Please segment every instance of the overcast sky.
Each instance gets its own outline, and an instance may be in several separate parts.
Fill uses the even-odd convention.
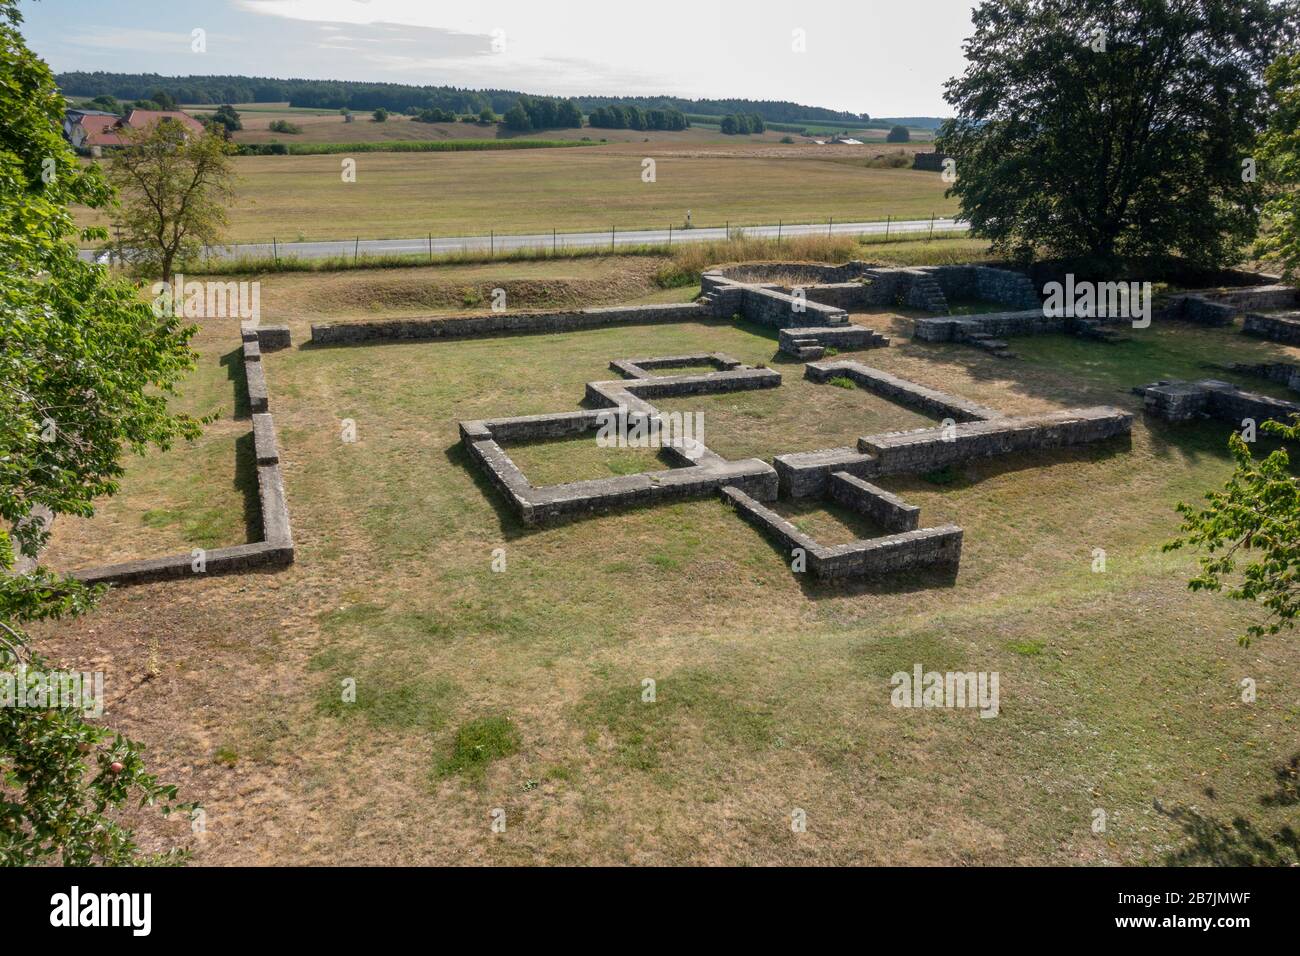
[[[516,89],[550,95],[625,94],[781,99],[881,116],[947,115],[941,84],[963,68],[962,41],[969,34],[971,0],[642,0],[458,0],[152,0],[22,0],[28,43],[57,71],[83,70],[324,78]],[[205,30],[206,53],[191,50],[193,30]]]

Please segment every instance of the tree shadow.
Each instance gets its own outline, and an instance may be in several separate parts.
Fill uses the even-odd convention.
[[[1168,852],[1164,861],[1169,865],[1262,866],[1300,866],[1300,834],[1288,824],[1271,833],[1262,832],[1254,823],[1239,815],[1225,822],[1188,807],[1165,808],[1157,799],[1154,804],[1156,811],[1179,825],[1187,839],[1185,844]],[[1300,753],[1296,753],[1285,763],[1275,768],[1277,791],[1259,797],[1261,806],[1293,806],[1300,802]],[[1214,800],[1214,791],[1206,789],[1207,798]]]

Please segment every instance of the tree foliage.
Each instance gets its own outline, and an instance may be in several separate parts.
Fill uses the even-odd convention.
[[[899,125],[895,125],[890,130],[886,137],[886,142],[891,143],[906,143],[910,142],[910,132],[905,126]]]
[[[1266,189],[1267,201],[1264,208],[1265,226],[1259,252],[1267,258],[1281,263],[1284,276],[1292,282],[1300,282],[1300,52],[1280,57],[1268,68],[1266,79],[1272,109],[1268,128],[1261,140],[1260,171]]]
[[[1276,449],[1263,459],[1256,459],[1241,435],[1234,433],[1228,442],[1237,467],[1223,490],[1207,494],[1208,507],[1198,508],[1179,503],[1177,510],[1183,517],[1182,536],[1166,545],[1166,551],[1192,544],[1207,551],[1200,558],[1200,573],[1188,583],[1191,590],[1227,591],[1231,598],[1258,602],[1269,611],[1265,622],[1250,626],[1239,642],[1248,646],[1252,639],[1293,627],[1300,610],[1300,481],[1293,474],[1286,446]],[[1290,425],[1265,421],[1260,431],[1278,436],[1285,441],[1300,440],[1300,415]],[[1237,577],[1237,565],[1247,553],[1251,556]]]
[[[974,34],[966,41],[967,72],[947,82],[945,96],[959,114],[942,127],[936,148],[956,160],[957,179],[951,189],[976,235],[991,239],[998,250],[1027,258],[1040,248],[1053,255],[1094,260],[1102,268],[1124,258],[1180,256],[1207,267],[1232,261],[1255,233],[1260,190],[1241,175],[1264,116],[1263,69],[1295,35],[1296,7],[1264,0],[987,0],[974,11]]]
[[[177,263],[197,254],[202,245],[218,243],[227,222],[226,208],[233,195],[233,168],[229,158],[234,148],[218,134],[195,135],[175,121],[164,119],[144,129],[123,131],[126,145],[114,151],[108,177],[120,195],[120,207],[113,220],[120,233],[116,244],[120,256],[170,282]]]
[[[117,491],[123,453],[198,435],[198,421],[168,412],[167,397],[193,362],[188,343],[193,331],[168,318],[158,319],[133,285],[111,278],[104,267],[81,261],[72,240],[77,234],[70,204],[104,208],[111,195],[96,167],[82,168],[58,131],[65,104],[47,67],[24,45],[15,0],[0,0],[0,678],[17,679],[20,665],[39,672],[48,668],[22,631],[26,622],[82,614],[98,595],[71,578],[60,577],[38,566],[17,574],[16,560],[36,561],[49,533],[42,514],[91,516],[94,499]],[[138,745],[85,720],[80,711],[48,707],[0,706],[0,862],[129,863],[135,856],[134,838],[113,817],[129,798],[173,809],[176,792],[144,771]],[[105,238],[104,230],[89,230],[87,238]]]

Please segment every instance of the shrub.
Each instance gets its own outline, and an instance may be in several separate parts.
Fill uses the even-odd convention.
[[[390,113],[382,107],[375,110],[372,115],[374,122],[386,122]]]
[[[910,142],[910,132],[905,126],[899,125],[894,125],[886,136],[886,142],[891,143],[905,143]]]
[[[273,120],[269,125],[269,129],[274,132],[294,135],[302,133],[302,128],[298,125],[287,120],[281,119]]]

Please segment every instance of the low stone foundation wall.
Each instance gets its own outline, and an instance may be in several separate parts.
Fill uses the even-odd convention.
[[[851,360],[810,363],[805,366],[805,377],[814,382],[825,382],[834,377],[846,377],[868,391],[940,419],[950,418],[957,422],[967,422],[998,418],[1002,415],[992,408],[915,383]]]
[[[868,328],[851,324],[846,326],[822,328],[816,327],[805,327],[779,330],[779,347],[781,351],[799,358],[820,358],[828,347],[843,351],[858,351],[889,346],[889,339]]]
[[[698,303],[686,303],[586,309],[574,311],[525,313],[499,313],[391,321],[312,325],[312,344],[359,344],[368,342],[402,340],[408,341],[536,333],[556,333],[618,325],[628,325],[667,322],[697,321],[712,317],[710,311]]]
[[[856,449],[848,447],[777,456],[773,461],[782,493],[794,498],[827,496],[833,474],[840,471],[866,481],[879,476],[930,472],[944,466],[980,458],[1101,441],[1130,433],[1133,415],[1107,405],[1021,417],[1004,417],[960,424],[948,429],[932,428],[879,434],[860,438]]]
[[[830,499],[845,505],[877,522],[880,526],[891,532],[902,532],[918,529],[920,510],[917,506],[908,504],[895,495],[846,472],[832,472],[828,488]]]
[[[1300,392],[1300,364],[1283,362],[1271,363],[1250,364],[1244,363],[1232,363],[1226,368],[1230,371],[1262,378],[1288,386],[1291,390]]]
[[[754,286],[746,286],[743,293],[741,311],[746,320],[774,328],[813,326],[817,327],[834,326],[847,324],[848,320],[843,309],[822,304],[807,297],[800,299],[777,290]]]
[[[776,498],[779,483],[773,467],[757,459],[728,461],[695,440],[665,449],[681,467],[638,474],[536,487],[532,485],[502,447],[504,442],[557,438],[598,430],[614,408],[626,408],[631,421],[643,417],[662,421],[661,414],[647,399],[777,387],[781,382],[781,374],[769,369],[750,368],[719,352],[693,355],[656,357],[613,361],[611,367],[638,376],[628,379],[586,383],[586,399],[597,408],[571,412],[460,422],[461,441],[526,526],[541,526],[615,510],[708,495],[724,485],[734,485],[761,500]],[[647,369],[699,363],[702,359],[722,368],[717,372],[677,375],[651,375]]]
[[[1294,287],[1282,285],[1268,285],[1229,289],[1198,290],[1169,296],[1156,314],[1156,318],[1180,320],[1208,326],[1224,326],[1230,324],[1237,315],[1250,310],[1291,308],[1300,303],[1300,297]]]
[[[1247,418],[1258,423],[1271,420],[1289,424],[1293,415],[1300,414],[1300,403],[1286,401],[1243,390],[1233,384],[1217,380],[1207,379],[1194,382],[1178,381],[1163,381],[1135,388],[1134,393],[1142,396],[1146,412],[1169,421],[1180,422],[1200,417],[1207,417],[1228,422],[1239,427]]]
[[[915,321],[913,336],[916,340],[936,342],[966,342],[979,335],[1001,338],[1030,335],[1057,333],[1065,331],[1067,319],[1045,316],[1040,306],[1037,310],[957,316],[929,317],[920,318]]]
[[[797,549],[803,553],[807,570],[817,578],[830,581],[887,575],[935,565],[955,568],[959,565],[963,531],[955,525],[908,531],[870,539],[859,539],[844,545],[824,547],[776,513],[734,486],[722,488],[722,496],[746,520],[774,541],[791,561]]]
[[[1268,315],[1257,313],[1248,313],[1244,319],[1243,333],[1286,344],[1300,345],[1300,312],[1283,314]]]
[[[295,553],[273,419],[267,411],[268,399],[261,353],[260,337],[269,329],[272,349],[283,348],[289,339],[287,327],[282,333],[275,331],[276,326],[242,329],[244,365],[253,412],[252,421],[263,539],[259,542],[158,558],[127,562],[76,571],[72,576],[87,584],[126,585],[188,577],[236,573],[260,567],[281,567],[293,564]]]
[[[878,475],[927,472],[952,464],[974,459],[1102,441],[1131,431],[1132,416],[1113,407],[1099,406],[1094,408],[1072,409],[1038,415],[963,423],[951,429],[936,428],[880,434],[859,439],[858,450],[875,460],[874,473]]]

